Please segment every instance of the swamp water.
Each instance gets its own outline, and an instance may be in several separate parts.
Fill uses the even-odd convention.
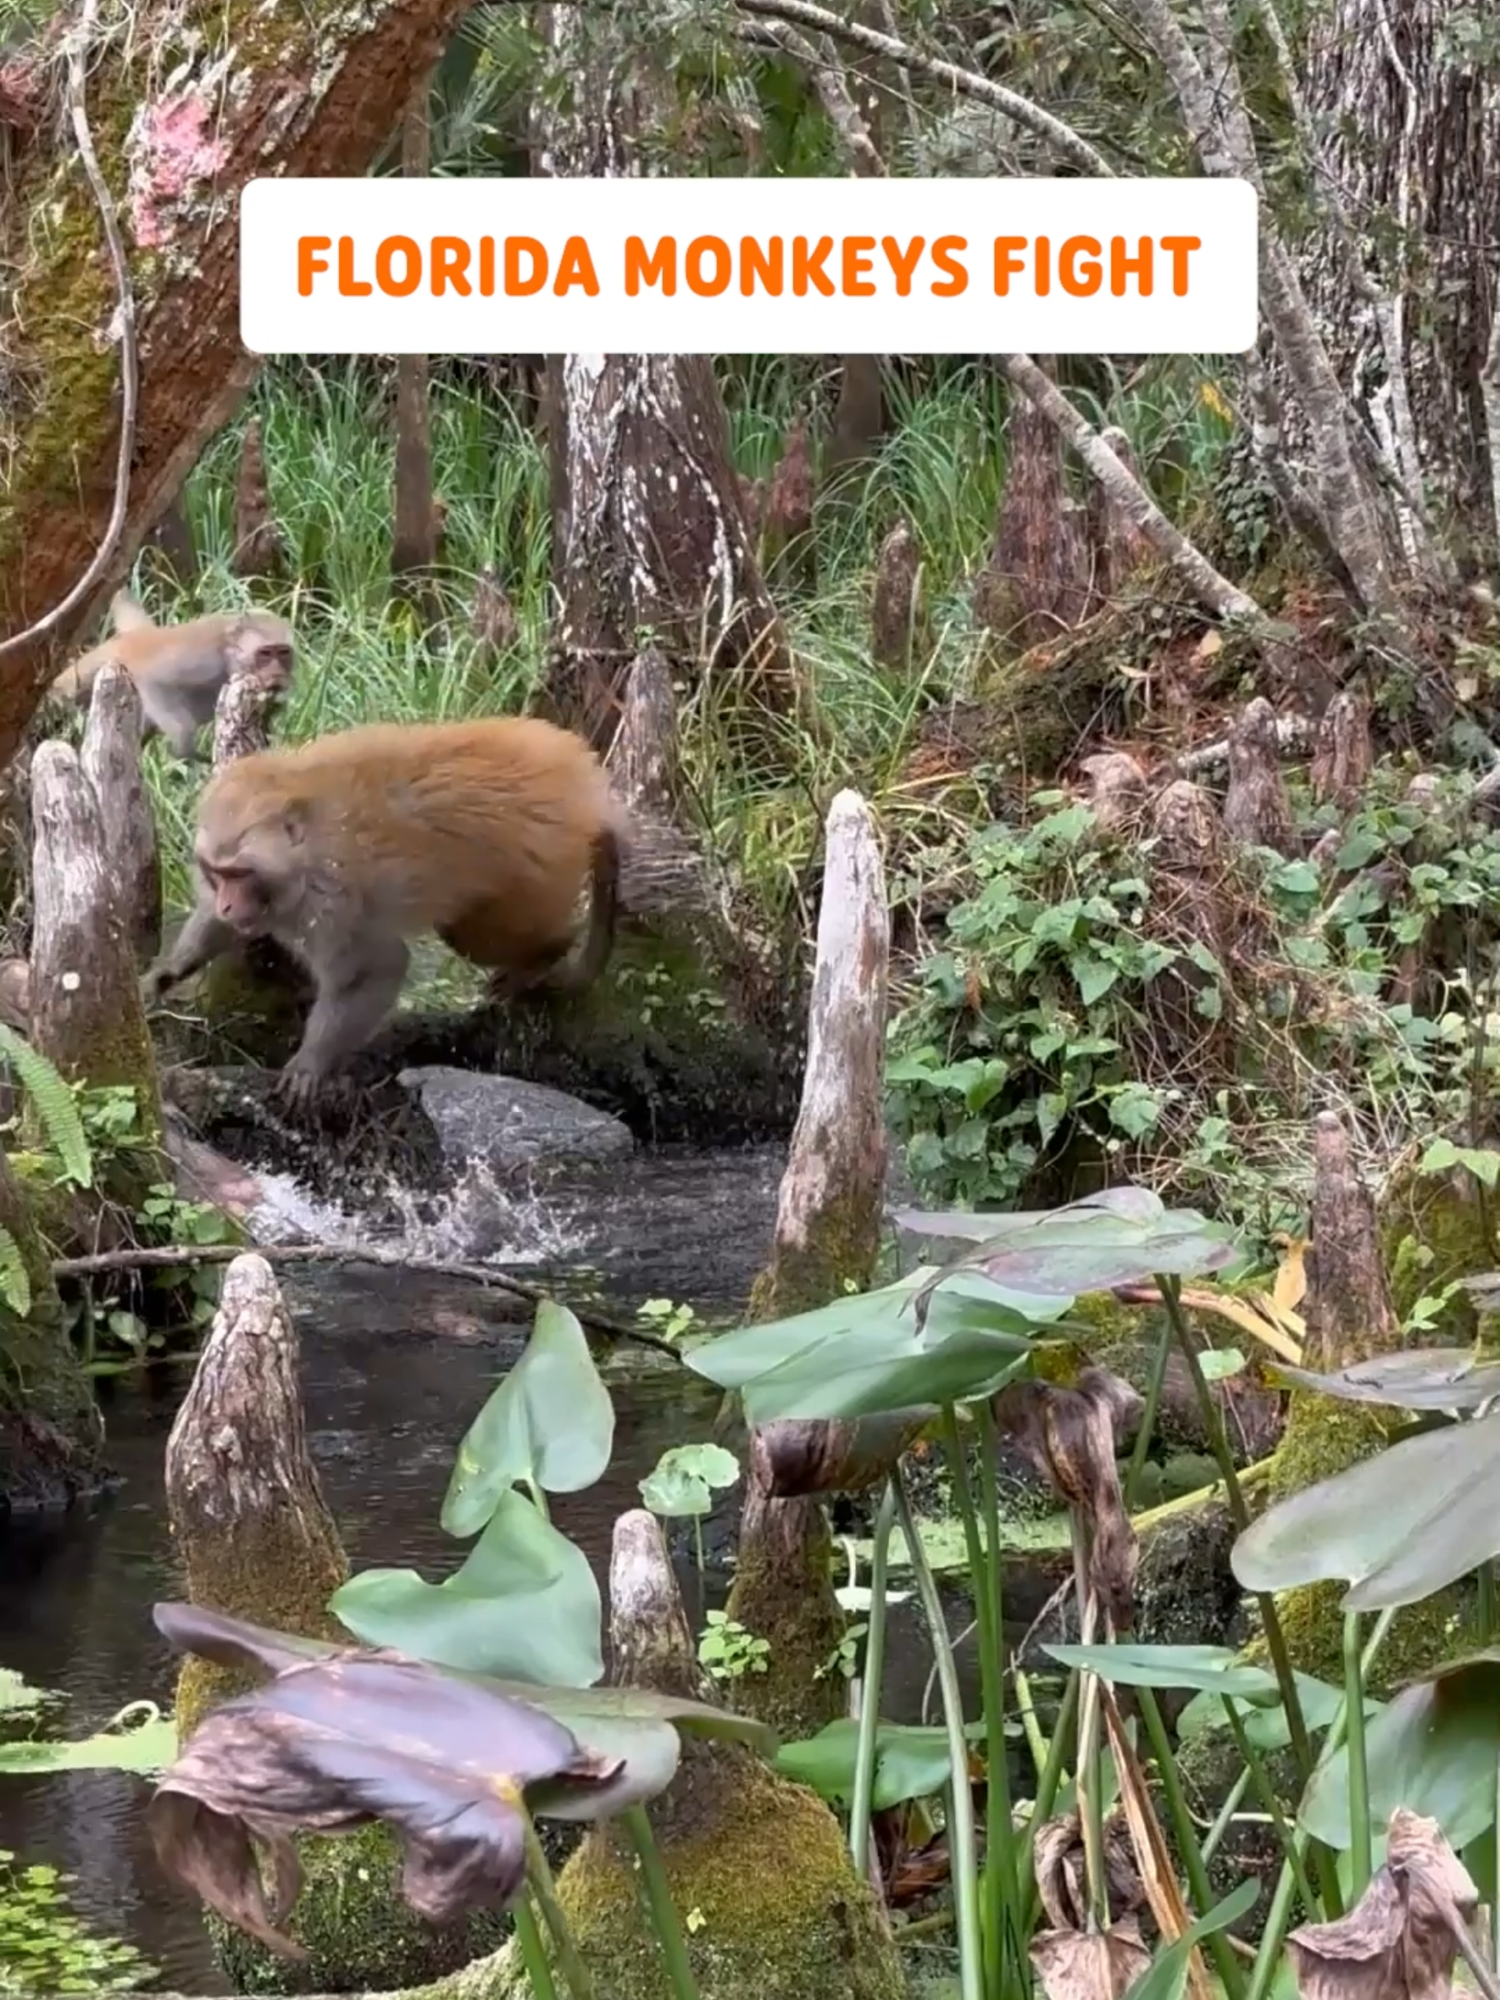
[[[435,1581],[460,1562],[465,1548],[441,1533],[437,1517],[459,1439],[526,1339],[530,1310],[463,1281],[360,1265],[284,1266],[277,1273],[298,1326],[309,1445],[354,1568],[409,1565]],[[122,1483],[104,1502],[61,1520],[0,1528],[0,1663],[69,1698],[54,1728],[81,1737],[136,1698],[170,1703],[176,1662],[150,1620],[152,1602],[182,1594],[164,1513],[163,1453],[188,1370],[161,1370],[146,1388],[103,1385],[109,1455]],[[608,1179],[506,1202],[483,1190],[492,1261],[567,1290],[580,1280],[625,1312],[654,1297],[689,1303],[708,1325],[736,1320],[771,1240],[783,1151],[776,1146],[715,1153],[640,1152]],[[36,1779],[0,1776],[0,1847],[75,1874],[74,1907],[96,1928],[129,1939],[161,1967],[163,1988],[191,1994],[225,1993],[194,1898],[161,1876],[143,1822],[147,1785],[122,1773],[84,1772]],[[710,1436],[720,1392],[667,1358],[602,1342],[596,1351],[617,1412],[613,1462],[595,1487],[554,1500],[557,1524],[583,1548],[606,1587],[611,1531],[666,1447]],[[882,1707],[895,1718],[919,1718],[931,1657],[904,1604],[894,1613]],[[446,1214],[407,1231],[407,1248],[429,1257],[463,1258],[472,1235],[462,1190]],[[263,1237],[337,1235],[292,1189],[275,1183]],[[703,1604],[691,1569],[682,1574],[690,1619],[701,1624]],[[709,1578],[709,1603],[722,1602],[724,1579]],[[966,1623],[961,1599],[949,1611],[950,1627]],[[966,1671],[966,1703],[979,1712]]]

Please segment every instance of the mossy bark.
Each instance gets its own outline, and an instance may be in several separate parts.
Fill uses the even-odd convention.
[[[313,9],[268,8],[258,0],[143,2],[124,14],[105,6],[97,43],[86,49],[86,110],[105,184],[130,196],[120,210],[138,333],[141,379],[125,530],[95,589],[55,631],[12,654],[0,684],[0,765],[9,760],[65,645],[96,616],[208,440],[230,417],[259,365],[238,341],[238,198],[252,176],[363,174],[395,127],[415,75],[430,65],[465,8],[462,0],[334,0]],[[113,502],[119,421],[118,299],[103,227],[69,122],[50,116],[12,139],[6,201],[0,208],[0,316],[12,335],[7,359],[13,379],[27,386],[0,424],[0,453],[7,466],[7,505],[0,513],[0,635],[20,632],[63,600],[100,547]]]
[[[674,1905],[687,1928],[689,1956],[702,2000],[905,2000],[906,1986],[872,1891],[854,1875],[837,1820],[812,1792],[787,1784],[739,1746],[699,1743],[688,1745],[657,1831]],[[600,2000],[663,2000],[668,1991],[658,1945],[645,1917],[633,1851],[613,1826],[594,1829],[558,1879],[569,1922],[585,1962],[596,1968]],[[522,2000],[532,1989],[516,1963],[509,1963],[501,1981],[461,1990]]]
[[[30,1211],[28,1200],[5,1155],[0,1151],[0,1228],[9,1236],[30,1293],[29,1310],[24,1314],[0,1305],[0,1518],[13,1507],[59,1506],[98,1486],[103,1472],[103,1430],[87,1374],[66,1329],[47,1250]]]
[[[1415,1154],[1390,1175],[1378,1209],[1381,1244],[1396,1313],[1403,1323],[1421,1298],[1440,1296],[1449,1283],[1494,1268],[1498,1257],[1496,1197],[1460,1169],[1436,1176],[1419,1173]],[[1480,1317],[1467,1291],[1459,1290],[1437,1312],[1423,1343],[1466,1346],[1477,1337]]]
[[[1382,1255],[1374,1203],[1355,1168],[1344,1128],[1331,1112],[1314,1120],[1315,1180],[1304,1352],[1307,1367],[1330,1372],[1397,1347],[1401,1331]],[[1314,1485],[1385,1449],[1402,1415],[1393,1409],[1342,1402],[1307,1389],[1290,1393],[1285,1430],[1271,1469],[1270,1502]],[[1381,1695],[1405,1678],[1452,1655],[1460,1627],[1453,1622],[1458,1597],[1451,1589],[1398,1611],[1371,1674],[1370,1691]],[[1343,1584],[1337,1581],[1293,1588],[1277,1602],[1293,1666],[1309,1674],[1338,1682],[1343,1676]],[[1251,1650],[1261,1657],[1263,1641]]]

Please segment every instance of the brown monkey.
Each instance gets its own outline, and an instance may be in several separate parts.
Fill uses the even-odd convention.
[[[141,698],[146,734],[160,732],[184,761],[208,762],[196,749],[197,732],[212,720],[219,692],[233,673],[252,673],[284,692],[290,687],[294,662],[293,632],[287,622],[268,612],[213,613],[178,625],[159,626],[127,592],[119,591],[111,603],[113,634],[69,665],[51,686],[52,696],[77,703],[87,700],[98,673],[110,662],[126,667]]]
[[[237,759],[217,771],[199,799],[196,856],[201,879],[199,899],[172,950],[145,975],[145,998],[152,1001],[220,955],[235,940],[269,935],[307,964],[317,991],[298,1051],[283,1071],[283,1091],[295,1104],[311,1103],[321,1083],[371,1039],[397,1001],[409,961],[407,941],[431,930],[471,962],[491,970],[493,998],[545,984],[553,991],[580,991],[601,973],[613,947],[625,814],[610,795],[602,768],[582,738],[538,718],[494,718],[460,723],[376,724]],[[593,891],[586,939],[577,967],[565,977],[559,968],[573,944],[578,899],[586,885]]]

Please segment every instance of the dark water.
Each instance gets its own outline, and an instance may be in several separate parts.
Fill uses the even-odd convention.
[[[406,1564],[436,1578],[462,1555],[436,1520],[457,1443],[498,1377],[516,1358],[527,1329],[503,1300],[460,1282],[358,1267],[285,1268],[282,1282],[302,1340],[302,1372],[311,1450],[354,1566]],[[69,1697],[60,1733],[82,1735],[138,1697],[170,1702],[175,1664],[150,1621],[150,1604],[181,1589],[165,1522],[163,1452],[187,1370],[108,1397],[109,1452],[122,1486],[91,1512],[0,1538],[0,1663]],[[511,1252],[527,1250],[546,1268],[587,1271],[618,1309],[658,1296],[691,1303],[706,1321],[730,1321],[741,1309],[773,1228],[779,1151],[753,1149],[725,1155],[636,1158],[624,1188],[552,1195],[513,1218]],[[146,1785],[120,1773],[80,1773],[42,1779],[0,1778],[0,1847],[76,1874],[75,1904],[90,1923],[133,1942],[162,1967],[165,1987],[193,1993],[223,1993],[195,1901],[161,1877],[142,1824]],[[667,1446],[708,1437],[719,1393],[672,1361],[657,1363],[635,1351],[600,1360],[617,1409],[614,1460],[598,1486],[555,1500],[555,1518],[604,1575],[615,1518],[640,1502],[638,1484]],[[929,1656],[910,1628],[892,1635],[884,1707],[895,1716],[919,1714]],[[687,1577],[690,1618],[702,1620],[692,1577]]]

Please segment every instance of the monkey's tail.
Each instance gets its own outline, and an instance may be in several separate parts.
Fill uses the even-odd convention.
[[[605,819],[596,833],[592,853],[591,896],[588,932],[583,949],[568,979],[571,991],[580,992],[595,982],[605,970],[613,951],[618,921],[621,862],[620,829],[612,819]]]

